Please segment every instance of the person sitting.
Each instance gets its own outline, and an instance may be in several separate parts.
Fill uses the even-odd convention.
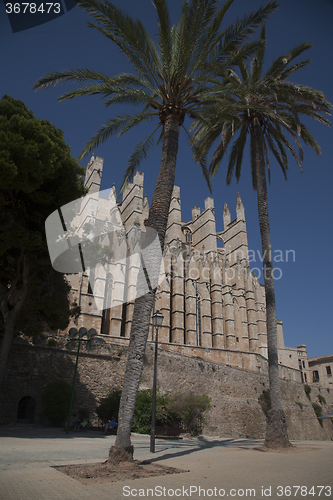
[[[112,419],[106,422],[105,426],[104,427],[104,435],[106,435],[108,431],[108,430],[115,431],[116,431],[117,427],[117,422],[116,422],[114,417],[112,417]]]
[[[89,422],[89,421],[88,419],[84,419],[82,423],[80,424],[80,428],[84,429],[88,426]]]
[[[73,430],[74,431],[78,431],[80,427],[80,419],[75,415],[77,414],[73,414],[73,417],[71,421],[70,426]]]
[[[69,426],[70,430],[75,431],[79,430],[81,423],[79,418],[78,418],[76,414],[73,414],[72,418],[70,420],[70,424]],[[65,430],[67,427],[67,423],[66,421]]]

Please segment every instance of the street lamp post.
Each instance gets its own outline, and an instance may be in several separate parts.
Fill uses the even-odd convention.
[[[87,348],[92,348],[94,345],[94,338],[97,334],[96,330],[92,328],[88,331],[85,327],[80,327],[79,331],[75,328],[71,328],[68,333],[68,343],[71,345],[76,342],[78,342],[78,346],[76,358],[76,362],[74,370],[72,389],[70,404],[68,417],[67,421],[66,434],[69,434],[70,424],[74,399],[75,387],[79,354],[81,342],[85,342]],[[87,338],[85,340],[84,337],[86,334]]]
[[[163,319],[163,315],[157,310],[152,317],[153,326],[156,330],[155,335],[155,342],[154,365],[154,371],[153,388],[152,411],[151,429],[150,446],[150,452],[153,453],[155,452],[155,440],[156,418],[156,396],[157,374],[157,360],[158,338],[158,327],[162,325]]]

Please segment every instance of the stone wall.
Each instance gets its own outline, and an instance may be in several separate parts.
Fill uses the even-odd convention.
[[[199,393],[207,393],[211,398],[212,408],[208,411],[203,434],[223,436],[263,438],[265,433],[265,418],[258,400],[263,390],[269,387],[268,379],[266,375],[206,361],[160,349],[158,357],[158,387],[162,393],[171,389],[189,389]],[[1,392],[0,423],[6,424],[16,422],[19,401],[28,395],[36,400],[35,423],[44,423],[41,408],[41,395],[46,384],[60,378],[72,383],[76,353],[60,347],[55,348],[15,343],[11,352],[6,375]],[[121,386],[126,363],[127,347],[112,344],[98,347],[90,353],[83,350],[80,354],[76,387],[77,398],[74,411],[84,407],[89,408],[91,421],[97,424],[95,409],[100,399],[106,396],[110,389]],[[323,406],[323,414],[333,411],[333,394],[325,389],[312,388],[311,401],[306,396],[302,384],[291,381],[281,380],[283,404],[287,419],[290,439],[328,439],[333,438],[332,422],[329,418],[320,425],[312,408],[311,402],[318,401],[319,394],[325,397],[327,404]],[[147,345],[141,389],[152,388],[154,346],[149,342]]]

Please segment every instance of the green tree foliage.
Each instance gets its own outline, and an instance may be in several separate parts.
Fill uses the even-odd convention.
[[[209,397],[205,394],[201,395],[190,391],[180,391],[170,392],[162,395],[157,393],[156,404],[156,426],[181,427],[187,432],[194,436],[199,434],[205,421],[204,414],[211,406]],[[132,432],[144,434],[149,434],[151,430],[152,406],[152,389],[138,391],[136,403],[132,423]]]
[[[135,408],[131,428],[132,432],[135,432],[143,434],[149,434],[151,429],[152,403],[152,390],[150,389],[139,391],[136,400]],[[158,405],[158,396],[155,404]]]
[[[47,419],[50,425],[55,426],[61,426],[65,425],[66,420],[68,417],[72,389],[70,384],[63,380],[59,379],[47,384],[42,394],[42,402],[43,414]]]
[[[2,339],[0,354],[0,384],[3,375],[8,355],[15,333],[22,332],[30,335],[38,333],[47,323],[51,329],[66,328],[71,314],[78,313],[77,309],[68,300],[69,287],[65,277],[52,269],[48,253],[45,234],[45,220],[55,209],[81,196],[84,192],[82,178],[83,170],[71,155],[69,147],[65,144],[62,131],[56,128],[49,121],[35,118],[24,103],[5,94],[0,102],[0,311],[0,332]]]
[[[152,406],[152,390],[150,389],[139,391],[134,412],[132,424],[132,431],[135,432],[149,434],[151,430]],[[167,393],[163,395],[157,393],[156,400],[156,426],[167,426],[171,427],[178,426],[181,420],[178,414],[173,410],[171,393]]]
[[[134,412],[131,430],[138,433],[149,434],[151,427],[152,403],[152,390],[150,389],[139,391]],[[113,417],[118,421],[118,416],[121,394],[121,389],[115,388],[109,394],[106,398],[104,398],[96,409],[96,413],[103,423],[105,423]],[[177,417],[177,424],[175,418],[172,420],[171,412],[167,405],[170,399],[168,395],[157,395],[156,412],[156,425],[177,425],[179,419]]]
[[[176,411],[173,404],[174,400],[172,392],[168,392],[163,395],[158,397],[157,401],[156,414],[156,425],[158,426],[177,427],[181,426],[181,417],[180,413]]]

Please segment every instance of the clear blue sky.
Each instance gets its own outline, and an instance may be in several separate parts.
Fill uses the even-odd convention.
[[[333,354],[332,319],[333,244],[332,229],[333,199],[332,195],[333,179],[332,161],[333,143],[332,129],[313,123],[309,127],[321,145],[322,154],[319,158],[311,149],[304,147],[304,171],[301,175],[297,165],[290,161],[289,181],[285,181],[279,167],[272,163],[272,183],[269,189],[269,206],[273,249],[280,250],[284,255],[287,250],[295,250],[295,261],[275,263],[282,270],[282,278],[276,281],[277,316],[284,322],[285,345],[293,347],[303,343],[307,345],[309,357]],[[126,109],[105,109],[99,97],[89,97],[58,103],[57,96],[73,87],[67,85],[37,92],[31,89],[36,80],[48,72],[78,67],[86,67],[113,75],[129,69],[116,47],[96,31],[86,27],[87,16],[78,6],[59,18],[43,25],[13,34],[3,6],[0,1],[0,91],[22,100],[37,117],[47,119],[63,130],[65,139],[70,146],[73,155],[78,156],[87,140],[112,113],[126,112]],[[312,41],[314,46],[306,55],[313,63],[292,76],[294,82],[310,85],[325,92],[329,101],[333,102],[333,60],[332,56],[333,38],[333,1],[328,0],[280,0],[280,7],[267,24],[267,63],[301,42]],[[249,248],[257,252],[261,247],[258,223],[256,194],[251,187],[248,157],[244,157],[242,180],[229,186],[225,185],[225,164],[214,179],[213,192],[216,210],[217,230],[223,230],[222,217],[223,204],[227,202],[234,218],[237,190],[241,195],[245,206],[249,243]],[[176,183],[181,189],[183,220],[190,220],[192,205],[204,206],[204,200],[209,195],[199,167],[192,161],[186,138],[182,135],[177,165]],[[109,188],[114,182],[119,190],[127,160],[133,146],[148,131],[138,129],[119,139],[115,137],[96,150],[95,154],[105,158],[102,188]],[[142,20],[152,35],[156,32],[155,11],[150,0],[115,0],[116,4]],[[160,161],[160,147],[156,147],[140,168],[145,174],[145,192],[151,200]],[[254,10],[264,3],[258,0],[235,0],[225,21],[229,24],[244,13]],[[174,23],[180,11],[181,0],[168,0]],[[251,267],[260,267],[259,258]]]

